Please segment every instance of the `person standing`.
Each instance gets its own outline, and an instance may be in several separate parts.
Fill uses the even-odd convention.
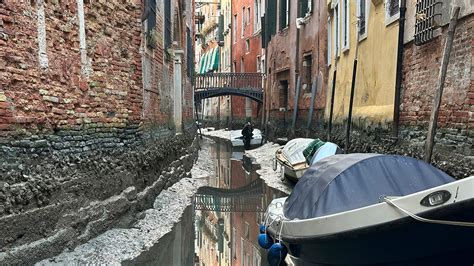
[[[241,132],[242,136],[243,136],[244,148],[246,149],[250,149],[250,146],[251,140],[253,137],[253,127],[251,123],[252,122],[247,122]]]

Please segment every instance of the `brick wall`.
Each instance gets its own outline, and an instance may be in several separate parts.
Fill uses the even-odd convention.
[[[174,50],[163,48],[163,7],[157,8],[156,48],[151,49],[147,46],[143,24],[144,9],[143,1],[89,1],[85,0],[67,1],[26,1],[0,0],[0,236],[0,264],[20,259],[21,263],[30,263],[59,252],[67,246],[72,247],[89,239],[120,222],[123,216],[131,215],[150,206],[158,192],[187,173],[192,165],[195,146],[190,146],[195,132],[192,121],[192,95],[191,82],[186,76],[186,56],[183,56],[182,70],[184,135],[175,136],[173,119],[174,91]],[[180,10],[181,2],[172,1],[173,14],[178,11],[181,22],[173,21],[173,30],[186,31],[182,27],[186,18],[183,13],[192,14],[193,5],[186,5],[187,11]],[[186,38],[180,37],[174,49],[186,49]],[[33,253],[27,252],[31,242],[39,245]],[[3,253],[10,250],[29,255],[19,256]],[[178,165],[186,165],[177,172],[169,167],[178,169]],[[84,212],[78,217],[79,208]]]
[[[278,28],[277,32],[271,39],[266,50],[267,54],[267,68],[266,72],[268,76],[265,89],[266,99],[265,108],[268,112],[270,123],[284,123],[284,112],[280,111],[280,97],[284,98],[279,89],[280,81],[288,81],[288,89],[287,98],[288,106],[286,123],[291,126],[295,100],[296,89],[297,85],[296,75],[298,72],[302,79],[300,93],[298,96],[297,126],[303,125],[307,126],[308,114],[312,99],[314,102],[314,110],[312,124],[313,127],[316,122],[316,111],[325,107],[328,80],[327,53],[327,6],[325,1],[313,1],[313,12],[304,19],[304,22],[300,29],[299,44],[298,49],[294,48],[298,45],[297,40],[297,29],[295,23],[295,19],[298,15],[298,3],[291,1],[290,14],[290,22],[288,27],[282,30]],[[303,66],[304,56],[312,57],[311,72],[308,78],[304,78],[305,72]],[[314,99],[311,98],[311,82],[318,81],[320,84],[317,89]],[[277,6],[277,21],[279,18],[279,6]]]
[[[118,130],[127,135],[126,129],[135,129],[140,124],[142,100],[141,57],[139,52],[141,39],[140,5],[130,3],[123,5],[93,1],[84,6],[87,64],[91,71],[85,76],[82,70],[76,3],[63,1],[57,4],[41,4],[42,1],[34,2],[6,1],[0,8],[6,38],[1,44],[0,55],[2,59],[0,65],[0,134],[4,137],[30,138],[37,139],[33,142],[9,142],[13,147],[34,148],[43,148],[50,144],[57,149],[68,149],[75,151],[93,149],[93,145],[87,145],[87,141],[97,138],[87,133],[104,133],[103,138],[110,138],[102,144],[106,146],[119,142],[129,143],[125,140],[118,141],[118,134],[110,134]],[[47,67],[43,67],[40,61],[38,43],[40,28],[38,15],[43,6],[45,18],[45,31]],[[42,139],[38,136],[50,134],[57,136],[59,131],[81,131],[85,131],[78,143],[71,143],[67,146],[60,144],[63,138]],[[110,21],[112,11],[117,14],[114,20]],[[85,141],[85,145],[75,145]]]
[[[452,128],[461,131],[474,130],[474,37],[472,33],[474,28],[474,16],[470,15],[459,21],[456,30],[447,73],[442,101],[440,109],[438,126],[442,128]],[[402,104],[400,110],[400,119],[405,126],[427,126],[432,109],[446,35],[447,25],[443,30],[443,35],[424,45],[418,47],[412,42],[406,45],[404,53]]]

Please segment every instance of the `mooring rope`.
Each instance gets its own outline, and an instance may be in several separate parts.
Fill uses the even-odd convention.
[[[382,197],[386,203],[393,207],[397,209],[416,220],[421,222],[437,224],[450,225],[461,226],[470,227],[474,227],[474,223],[468,222],[453,221],[441,220],[436,220],[424,218],[412,213],[412,212],[406,210],[396,204],[390,199],[386,196]]]

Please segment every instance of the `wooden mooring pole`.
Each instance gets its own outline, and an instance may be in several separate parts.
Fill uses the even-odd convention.
[[[441,64],[441,68],[439,73],[437,86],[435,98],[429,124],[428,133],[426,143],[425,154],[424,158],[425,162],[430,163],[431,161],[434,144],[434,139],[436,134],[436,130],[439,112],[439,108],[441,103],[444,86],[447,70],[448,65],[453,42],[455,30],[460,9],[460,6],[454,6],[453,13],[449,25]]]
[[[356,34],[356,45],[355,56],[353,66],[353,72],[351,86],[350,97],[348,115],[346,129],[345,150],[347,154],[349,152],[350,144],[351,144],[350,140],[350,136],[352,124],[352,120],[353,106],[355,91],[356,80],[357,70],[358,60],[359,38],[360,21],[358,18],[356,28],[357,29]]]

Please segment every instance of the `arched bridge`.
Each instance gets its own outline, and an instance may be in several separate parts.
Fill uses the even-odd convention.
[[[195,103],[199,103],[203,99],[227,95],[234,95],[248,97],[260,103],[263,102],[263,73],[208,73],[206,74],[198,74],[195,79]]]
[[[208,187],[203,187],[199,189],[193,199],[194,210],[227,212],[264,212],[262,201],[264,192],[263,189],[263,183],[261,179],[257,179],[243,187],[235,189],[227,189]]]

